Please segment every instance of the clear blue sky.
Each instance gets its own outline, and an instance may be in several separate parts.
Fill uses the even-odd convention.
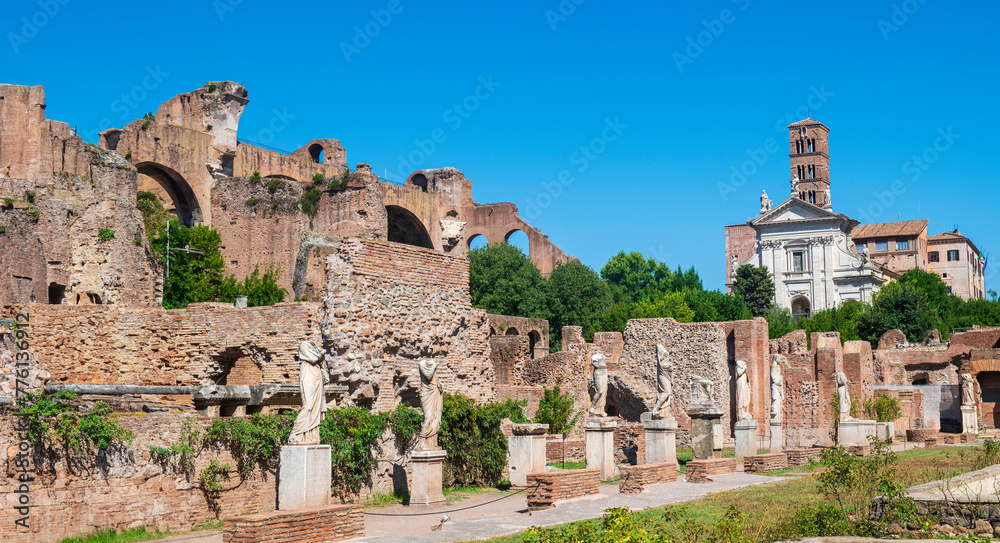
[[[457,166],[472,182],[479,202],[511,201],[557,245],[597,270],[618,250],[639,251],[675,266],[696,267],[708,288],[724,288],[723,225],[743,222],[757,213],[762,187],[778,202],[788,197],[787,125],[812,104],[812,116],[830,126],[834,210],[872,221],[929,218],[931,234],[957,227],[997,260],[989,265],[987,288],[995,288],[1000,261],[997,171],[998,3],[929,0],[845,2],[764,2],[759,0],[625,3],[594,0],[524,2],[392,1],[323,2],[226,0],[127,3],[45,0],[5,4],[0,49],[5,83],[46,85],[48,118],[70,122],[86,137],[107,126],[121,126],[170,98],[214,80],[234,80],[248,87],[251,100],[240,125],[240,136],[292,151],[317,136],[341,139],[351,165],[365,161],[394,179],[414,168]],[[734,166],[753,173],[723,198],[718,184],[730,182]],[[428,154],[419,149],[437,128],[446,135]],[[765,150],[769,137],[778,145],[775,153]]]

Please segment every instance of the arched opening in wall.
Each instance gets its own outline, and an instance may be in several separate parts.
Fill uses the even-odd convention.
[[[388,241],[402,243],[432,249],[433,245],[427,230],[418,218],[412,213],[404,208],[398,206],[388,205],[386,209],[388,222]]]
[[[165,166],[156,163],[144,162],[135,165],[138,171],[138,190],[152,193],[159,198],[168,212],[176,216],[179,222],[186,227],[202,221],[202,210],[191,186],[179,173]]]
[[[513,327],[509,327],[508,329],[507,327],[505,334],[509,336],[515,336],[519,335],[519,333],[517,329]]]
[[[415,174],[410,180],[413,186],[420,187],[423,192],[428,192],[428,179],[422,174]]]
[[[518,248],[527,256],[530,256],[530,243],[527,234],[521,230],[517,229],[509,232],[505,235],[505,240],[508,244]]]
[[[52,282],[48,288],[48,292],[49,304],[53,304],[58,305],[62,304],[65,297],[65,286]]]
[[[314,144],[309,147],[308,151],[312,160],[316,163],[323,164],[325,152],[323,147],[318,144]]]
[[[808,318],[810,315],[810,302],[804,297],[798,297],[793,299],[791,305],[791,311],[794,319],[797,321],[801,318]]]
[[[984,371],[977,374],[976,378],[980,387],[981,394],[980,398],[982,407],[981,415],[987,428],[996,428],[997,421],[1000,421],[1000,372],[996,371]]]
[[[470,237],[468,242],[468,246],[469,250],[485,248],[488,244],[488,240],[484,235],[480,234],[475,234]]]
[[[920,372],[922,373],[915,374],[912,379],[911,384],[915,386],[919,386],[931,384],[929,382],[929,375],[925,372]]]
[[[264,179],[277,179],[289,181],[298,182],[298,180],[292,177],[286,175],[280,174],[273,174],[264,176]]]
[[[533,360],[535,357],[535,348],[540,344],[541,338],[539,332],[533,330],[528,333],[530,355]]]

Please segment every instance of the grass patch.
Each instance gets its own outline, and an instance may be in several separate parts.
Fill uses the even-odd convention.
[[[442,489],[443,494],[446,500],[446,504],[450,505],[456,502],[469,499],[474,495],[487,494],[492,494],[499,495],[504,493],[510,487],[509,483],[504,487],[502,484],[497,487],[484,487],[468,486],[446,487]]]
[[[576,462],[572,461],[568,461],[566,462],[557,462],[547,464],[560,469],[564,469],[568,470],[575,469],[583,469],[587,466],[585,461],[580,461]]]
[[[171,534],[168,532],[162,532],[158,530],[153,531],[149,531],[143,526],[130,529],[119,532],[115,529],[104,530],[96,532],[83,536],[66,538],[62,539],[60,543],[128,543],[162,538]]]
[[[369,508],[369,507],[374,508],[385,507],[393,505],[399,505],[409,501],[409,491],[395,490],[392,494],[384,493],[378,493],[370,495],[364,502],[364,507]]]

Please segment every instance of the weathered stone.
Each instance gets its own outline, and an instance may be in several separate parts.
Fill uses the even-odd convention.
[[[330,501],[331,461],[331,449],[330,445],[308,444],[286,445],[281,448],[280,456],[277,505],[279,510],[287,510],[328,505]]]
[[[446,451],[441,450],[414,451],[411,459],[412,463],[412,484],[410,488],[410,505],[431,506],[444,505],[446,501],[442,492],[443,462],[447,455]]]

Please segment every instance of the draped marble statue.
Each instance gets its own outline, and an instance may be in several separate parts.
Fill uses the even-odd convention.
[[[975,406],[975,402],[974,383],[972,375],[968,373],[961,374],[961,406]]]
[[[416,451],[438,450],[438,432],[440,428],[443,403],[443,390],[438,381],[436,373],[438,364],[435,360],[423,360],[418,363],[418,368],[421,380],[419,391],[420,404],[423,414],[423,419]]]
[[[772,359],[772,363],[770,372],[771,380],[771,408],[770,413],[772,421],[778,422],[782,421],[783,413],[784,390],[783,379],[779,362],[781,359],[781,354],[775,354]]]
[[[606,362],[606,358],[604,354],[598,353],[592,356],[593,376],[593,385],[595,390],[592,396],[592,401],[589,413],[592,417],[606,417],[606,406],[608,382],[608,372]]]
[[[327,408],[324,388],[326,377],[322,367],[323,351],[312,341],[304,341],[299,345],[298,356],[300,363],[299,383],[301,394],[301,408],[294,422],[289,439],[289,444],[320,444],[319,427],[325,415]]]
[[[651,418],[655,420],[673,420],[673,416],[670,410],[670,406],[672,395],[672,391],[669,373],[671,366],[667,358],[667,353],[664,345],[656,345],[657,355],[657,397],[656,402],[651,411]]]
[[[690,394],[690,405],[703,404],[711,404],[713,401],[712,395],[713,387],[713,381],[693,374],[690,378],[691,393]]]
[[[851,398],[848,389],[848,381],[844,372],[836,372],[836,381],[838,386],[839,410],[839,421],[848,421],[855,420],[850,416],[851,404]]]
[[[741,360],[736,362],[736,395],[737,421],[751,420],[752,416],[749,408],[751,391],[747,373],[747,365],[745,361]]]

